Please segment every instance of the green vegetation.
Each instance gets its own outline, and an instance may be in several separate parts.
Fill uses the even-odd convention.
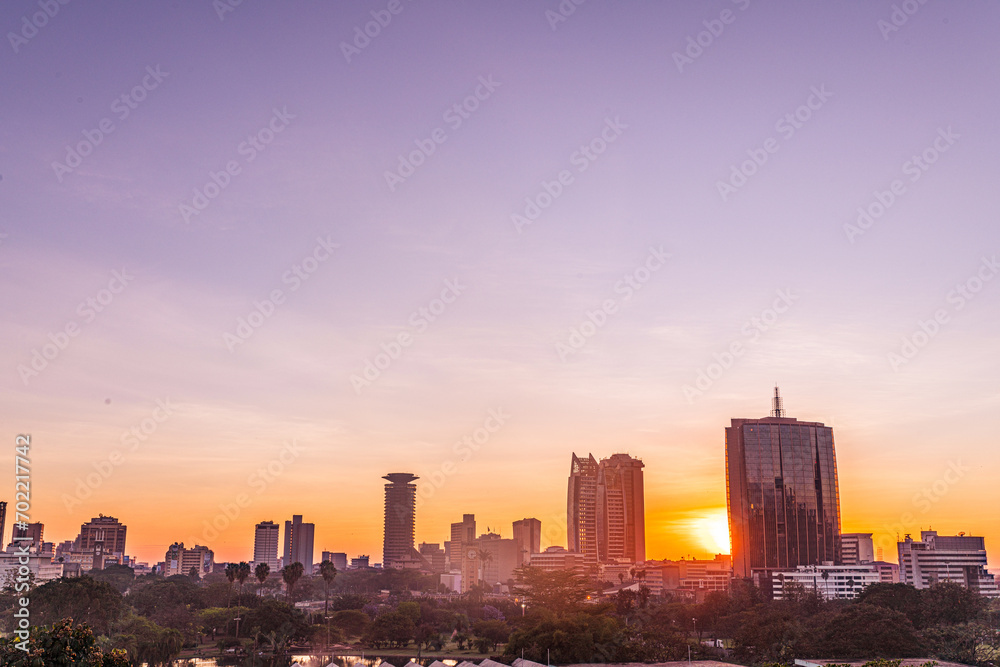
[[[721,659],[751,665],[789,665],[794,658],[869,659],[868,667],[899,667],[898,659],[925,656],[982,667],[1000,667],[1000,601],[990,601],[951,583],[920,591],[904,585],[873,584],[855,601],[827,601],[802,588],[785,601],[769,601],[749,582],[735,581],[730,591],[709,593],[701,603],[652,596],[644,586],[601,599],[589,579],[567,572],[543,572],[528,567],[518,571],[511,597],[495,597],[478,584],[466,595],[424,595],[441,592],[436,578],[405,570],[338,572],[328,564],[309,577],[293,564],[274,574],[243,563],[197,580],[187,575],[138,577],[118,565],[83,577],[49,582],[30,591],[33,632],[28,655],[15,647],[16,638],[0,644],[0,664],[22,666],[71,664],[92,666],[162,665],[179,656],[214,655],[232,648],[238,661],[258,653],[267,664],[288,665],[292,650],[318,650],[335,643],[352,645],[355,649],[403,656],[430,655],[476,658],[492,656],[511,661],[517,657],[552,663],[645,662],[697,659]],[[0,630],[13,631],[16,601],[13,590],[0,591]],[[314,601],[307,611],[295,608],[294,602],[305,599]],[[75,661],[60,660],[60,653],[75,652]],[[709,647],[718,638],[727,649]]]

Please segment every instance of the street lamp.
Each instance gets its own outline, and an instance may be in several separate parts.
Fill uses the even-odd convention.
[[[697,641],[696,618],[692,618],[693,630],[695,636],[695,640]],[[692,656],[691,653],[691,646],[689,643],[688,647],[689,659],[689,666],[691,663]]]

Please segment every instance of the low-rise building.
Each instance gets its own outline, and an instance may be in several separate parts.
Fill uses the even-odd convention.
[[[653,594],[676,594],[702,601],[706,595],[713,591],[725,591],[729,589],[732,579],[732,560],[730,555],[719,554],[712,559],[691,559],[647,561],[637,575],[639,582],[647,586]]]
[[[840,546],[841,563],[845,565],[854,565],[873,562],[875,561],[875,554],[873,538],[873,533],[841,533],[841,548]]]
[[[869,585],[881,582],[881,574],[872,564],[846,565],[835,565],[831,563],[799,566],[793,571],[778,572],[774,574],[772,585],[774,599],[779,600],[788,598],[798,591],[814,592],[826,600],[841,599],[854,599]]]
[[[428,563],[433,573],[440,574],[446,572],[446,555],[440,544],[424,542],[420,544],[418,548],[419,553]]]
[[[206,546],[196,545],[189,549],[185,548],[183,543],[174,543],[168,549],[165,556],[163,573],[166,577],[179,574],[188,575],[194,570],[199,578],[212,571],[214,563],[214,552]]]
[[[321,557],[321,561],[324,562],[328,561],[333,563],[335,568],[339,571],[345,571],[348,567],[348,562],[346,552],[335,552],[323,551]]]
[[[891,563],[883,561],[874,561],[871,564],[879,574],[881,583],[899,583],[899,566],[895,563]]]
[[[544,552],[530,555],[529,565],[544,571],[571,570],[583,575],[586,571],[584,554],[568,551],[560,546],[550,546]]]
[[[34,585],[38,585],[63,577],[63,563],[53,563],[51,552],[42,552],[31,546],[25,553],[16,547],[0,553],[0,587],[11,585],[15,586],[22,581],[22,566],[27,567]]]

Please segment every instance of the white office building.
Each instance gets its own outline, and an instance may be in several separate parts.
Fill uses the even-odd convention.
[[[920,541],[915,541],[908,535],[897,544],[899,560],[899,581],[923,590],[939,582],[954,582],[988,597],[1000,597],[1000,593],[993,575],[986,570],[987,556],[983,537],[968,536],[963,533],[953,536],[939,536],[936,531],[922,531]]]
[[[878,570],[870,564],[850,565],[837,565],[829,564],[797,566],[796,570],[775,573],[773,581],[774,598],[779,600],[791,595],[793,589],[801,588],[807,592],[814,592],[826,600],[856,598],[864,588],[881,580],[881,576]]]
[[[254,554],[253,559],[254,565],[265,562],[273,573],[278,571],[279,525],[271,521],[257,523],[255,528],[254,547]]]

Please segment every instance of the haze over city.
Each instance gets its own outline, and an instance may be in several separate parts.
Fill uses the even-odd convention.
[[[464,512],[508,537],[512,520],[535,516],[542,521],[542,547],[566,544],[566,482],[572,455],[628,453],[645,463],[646,553],[650,559],[728,553],[724,430],[733,418],[766,417],[774,384],[780,385],[788,416],[834,427],[843,532],[873,532],[888,561],[896,559],[896,536],[928,529],[984,536],[994,572],[1000,567],[997,329],[1000,325],[995,188],[997,154],[996,4],[926,3],[896,26],[888,3],[806,5],[763,2],[583,4],[564,16],[555,2],[447,5],[404,1],[374,38],[356,37],[386,3],[297,6],[244,3],[221,13],[212,4],[66,5],[34,34],[3,47],[0,137],[0,404],[0,424],[12,451],[16,434],[31,433],[32,520],[45,523],[46,540],[69,540],[90,517],[112,514],[128,526],[130,556],[155,564],[173,541],[209,545],[218,562],[248,560],[255,523],[301,515],[316,525],[315,551],[381,554],[384,474],[405,470],[419,476],[416,540],[440,543]],[[0,27],[16,33],[37,5],[18,1],[0,9]],[[243,493],[251,499],[216,537],[205,529]]]

